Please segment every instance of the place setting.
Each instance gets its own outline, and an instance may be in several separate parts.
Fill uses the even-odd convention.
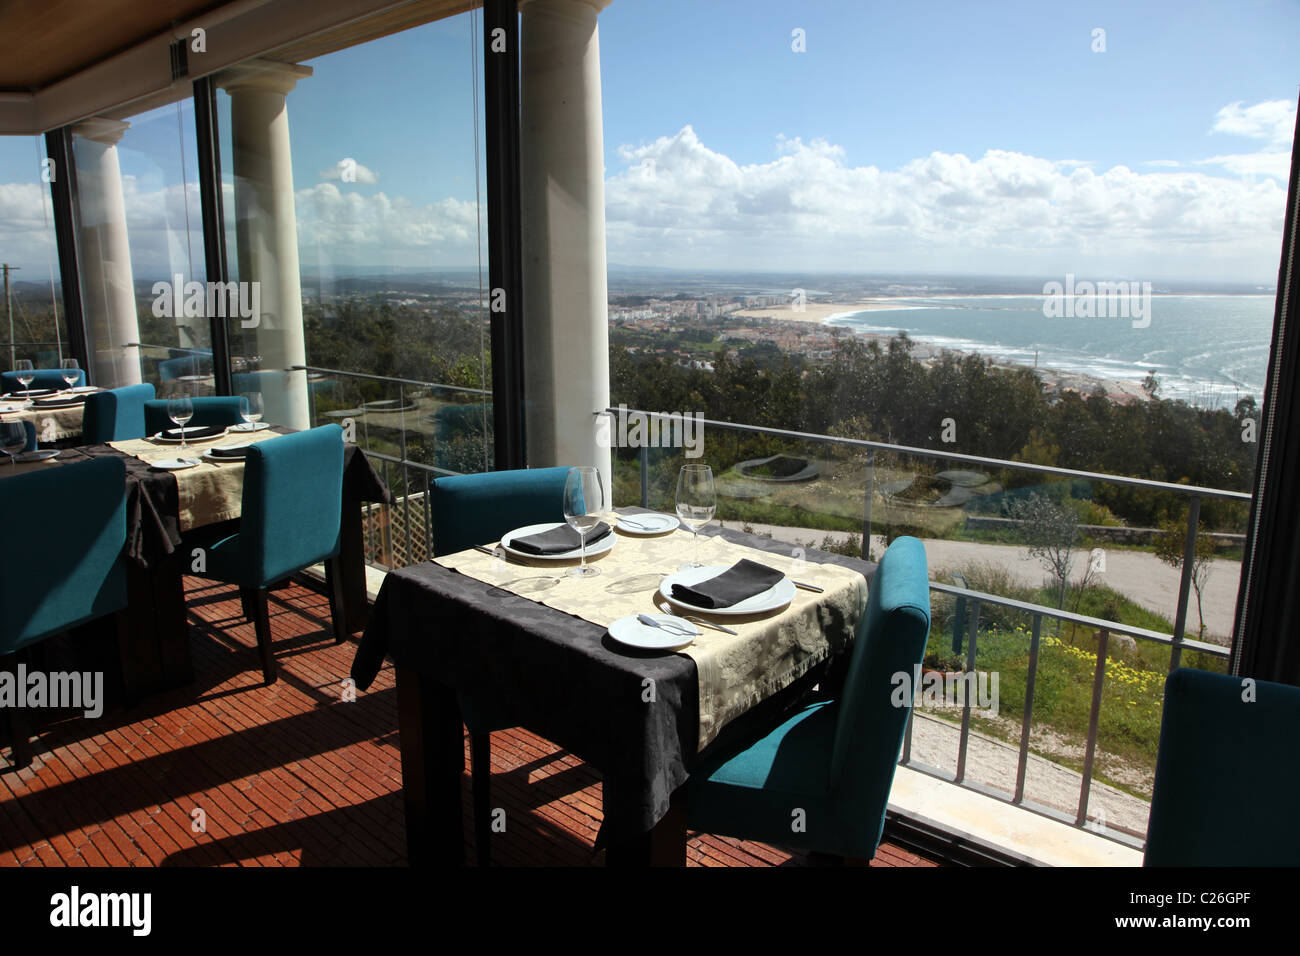
[[[587,557],[596,558],[608,553],[615,547],[616,539],[610,524],[604,520],[605,491],[599,471],[593,467],[574,467],[567,474],[563,495],[564,523],[540,523],[517,528],[502,536],[499,547],[507,555],[519,561],[568,562],[579,561],[579,565],[568,569],[567,576],[577,578],[593,577],[600,574],[600,568],[587,565]],[[479,547],[480,551],[496,554],[492,549]]]

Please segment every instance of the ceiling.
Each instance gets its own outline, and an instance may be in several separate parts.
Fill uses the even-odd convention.
[[[195,20],[211,14],[214,23],[229,19],[238,23],[239,12],[258,7],[274,10],[278,0],[236,0],[232,3],[209,0],[0,0],[0,92],[32,94]],[[349,5],[376,11],[326,30],[294,39],[268,55],[282,61],[300,61],[481,6],[481,0],[377,0]],[[268,35],[266,51],[270,51],[275,40]],[[283,3],[287,15],[295,4]]]
[[[211,0],[8,0],[0,4],[0,91],[34,92],[151,38],[201,14],[225,4]]]

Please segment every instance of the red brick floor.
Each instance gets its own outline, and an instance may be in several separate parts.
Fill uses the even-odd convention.
[[[391,667],[352,703],[341,699],[355,644],[333,645],[325,597],[298,585],[273,593],[270,612],[281,679],[272,687],[262,687],[252,625],[242,621],[236,589],[187,578],[195,683],[92,720],[76,715],[41,725],[33,765],[19,772],[0,766],[0,865],[386,866],[406,863],[395,691]],[[508,832],[494,842],[495,865],[601,865],[604,856],[591,850],[601,819],[601,784],[595,772],[576,757],[534,734],[518,729],[492,734],[494,804],[506,807]],[[687,852],[689,866],[809,865],[809,858],[765,845],[709,835],[692,835]],[[872,866],[934,866],[931,862],[888,844],[882,845]],[[467,860],[473,861],[468,774],[464,775]]]

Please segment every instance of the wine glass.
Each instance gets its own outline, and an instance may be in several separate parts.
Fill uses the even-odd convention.
[[[27,439],[26,430],[21,422],[0,422],[0,450],[10,457],[11,463],[16,467],[15,455],[26,447]]]
[[[262,419],[264,412],[263,395],[259,392],[242,392],[239,397],[239,407],[240,415],[246,427],[240,430],[251,431],[255,430],[254,425]]]
[[[26,392],[26,399],[30,402],[30,387],[35,378],[35,370],[32,360],[28,359],[21,359],[16,361],[16,377],[19,383],[23,385]]]
[[[78,360],[74,358],[64,358],[61,363],[62,377],[69,389],[73,388],[80,377],[80,370]]]
[[[692,562],[681,566],[683,570],[702,566],[698,560],[698,534],[714,516],[716,508],[716,493],[713,474],[709,465],[689,464],[681,467],[676,490],[676,508],[679,519],[694,533]]]
[[[179,395],[168,399],[167,409],[169,418],[181,428],[181,448],[183,451],[186,447],[184,426],[194,415],[193,403],[188,395]]]
[[[604,489],[599,471],[592,466],[571,467],[566,477],[563,498],[563,511],[567,524],[579,533],[581,544],[581,565],[568,570],[568,575],[574,577],[591,577],[599,574],[601,569],[587,566],[585,560],[585,542],[587,533],[596,527],[604,510]]]

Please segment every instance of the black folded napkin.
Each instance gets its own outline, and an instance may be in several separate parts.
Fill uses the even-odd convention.
[[[782,572],[747,559],[742,559],[726,571],[691,586],[676,584],[672,585],[673,597],[698,607],[719,609],[731,606],[770,589],[785,576]]]
[[[582,547],[582,540],[578,532],[566,523],[548,531],[513,539],[509,545],[514,549],[528,554],[543,555],[554,555],[576,550]],[[606,537],[611,531],[610,526],[604,522],[599,522],[586,536],[586,542],[588,546]]]
[[[220,436],[227,430],[225,426],[199,426],[185,426],[184,431],[184,437],[186,441],[195,441]],[[181,441],[182,436],[182,430],[179,427],[165,430],[162,435],[169,440]]]
[[[34,399],[33,404],[36,407],[65,407],[77,404],[84,404],[86,397],[83,393],[82,395],[58,396]]]
[[[236,446],[216,446],[208,449],[208,454],[214,457],[241,458],[246,457],[249,445],[238,445]]]
[[[20,389],[6,394],[4,398],[11,399],[25,399],[30,398],[34,399],[43,396],[50,396],[56,394],[56,390],[47,388],[35,388],[28,390]]]

